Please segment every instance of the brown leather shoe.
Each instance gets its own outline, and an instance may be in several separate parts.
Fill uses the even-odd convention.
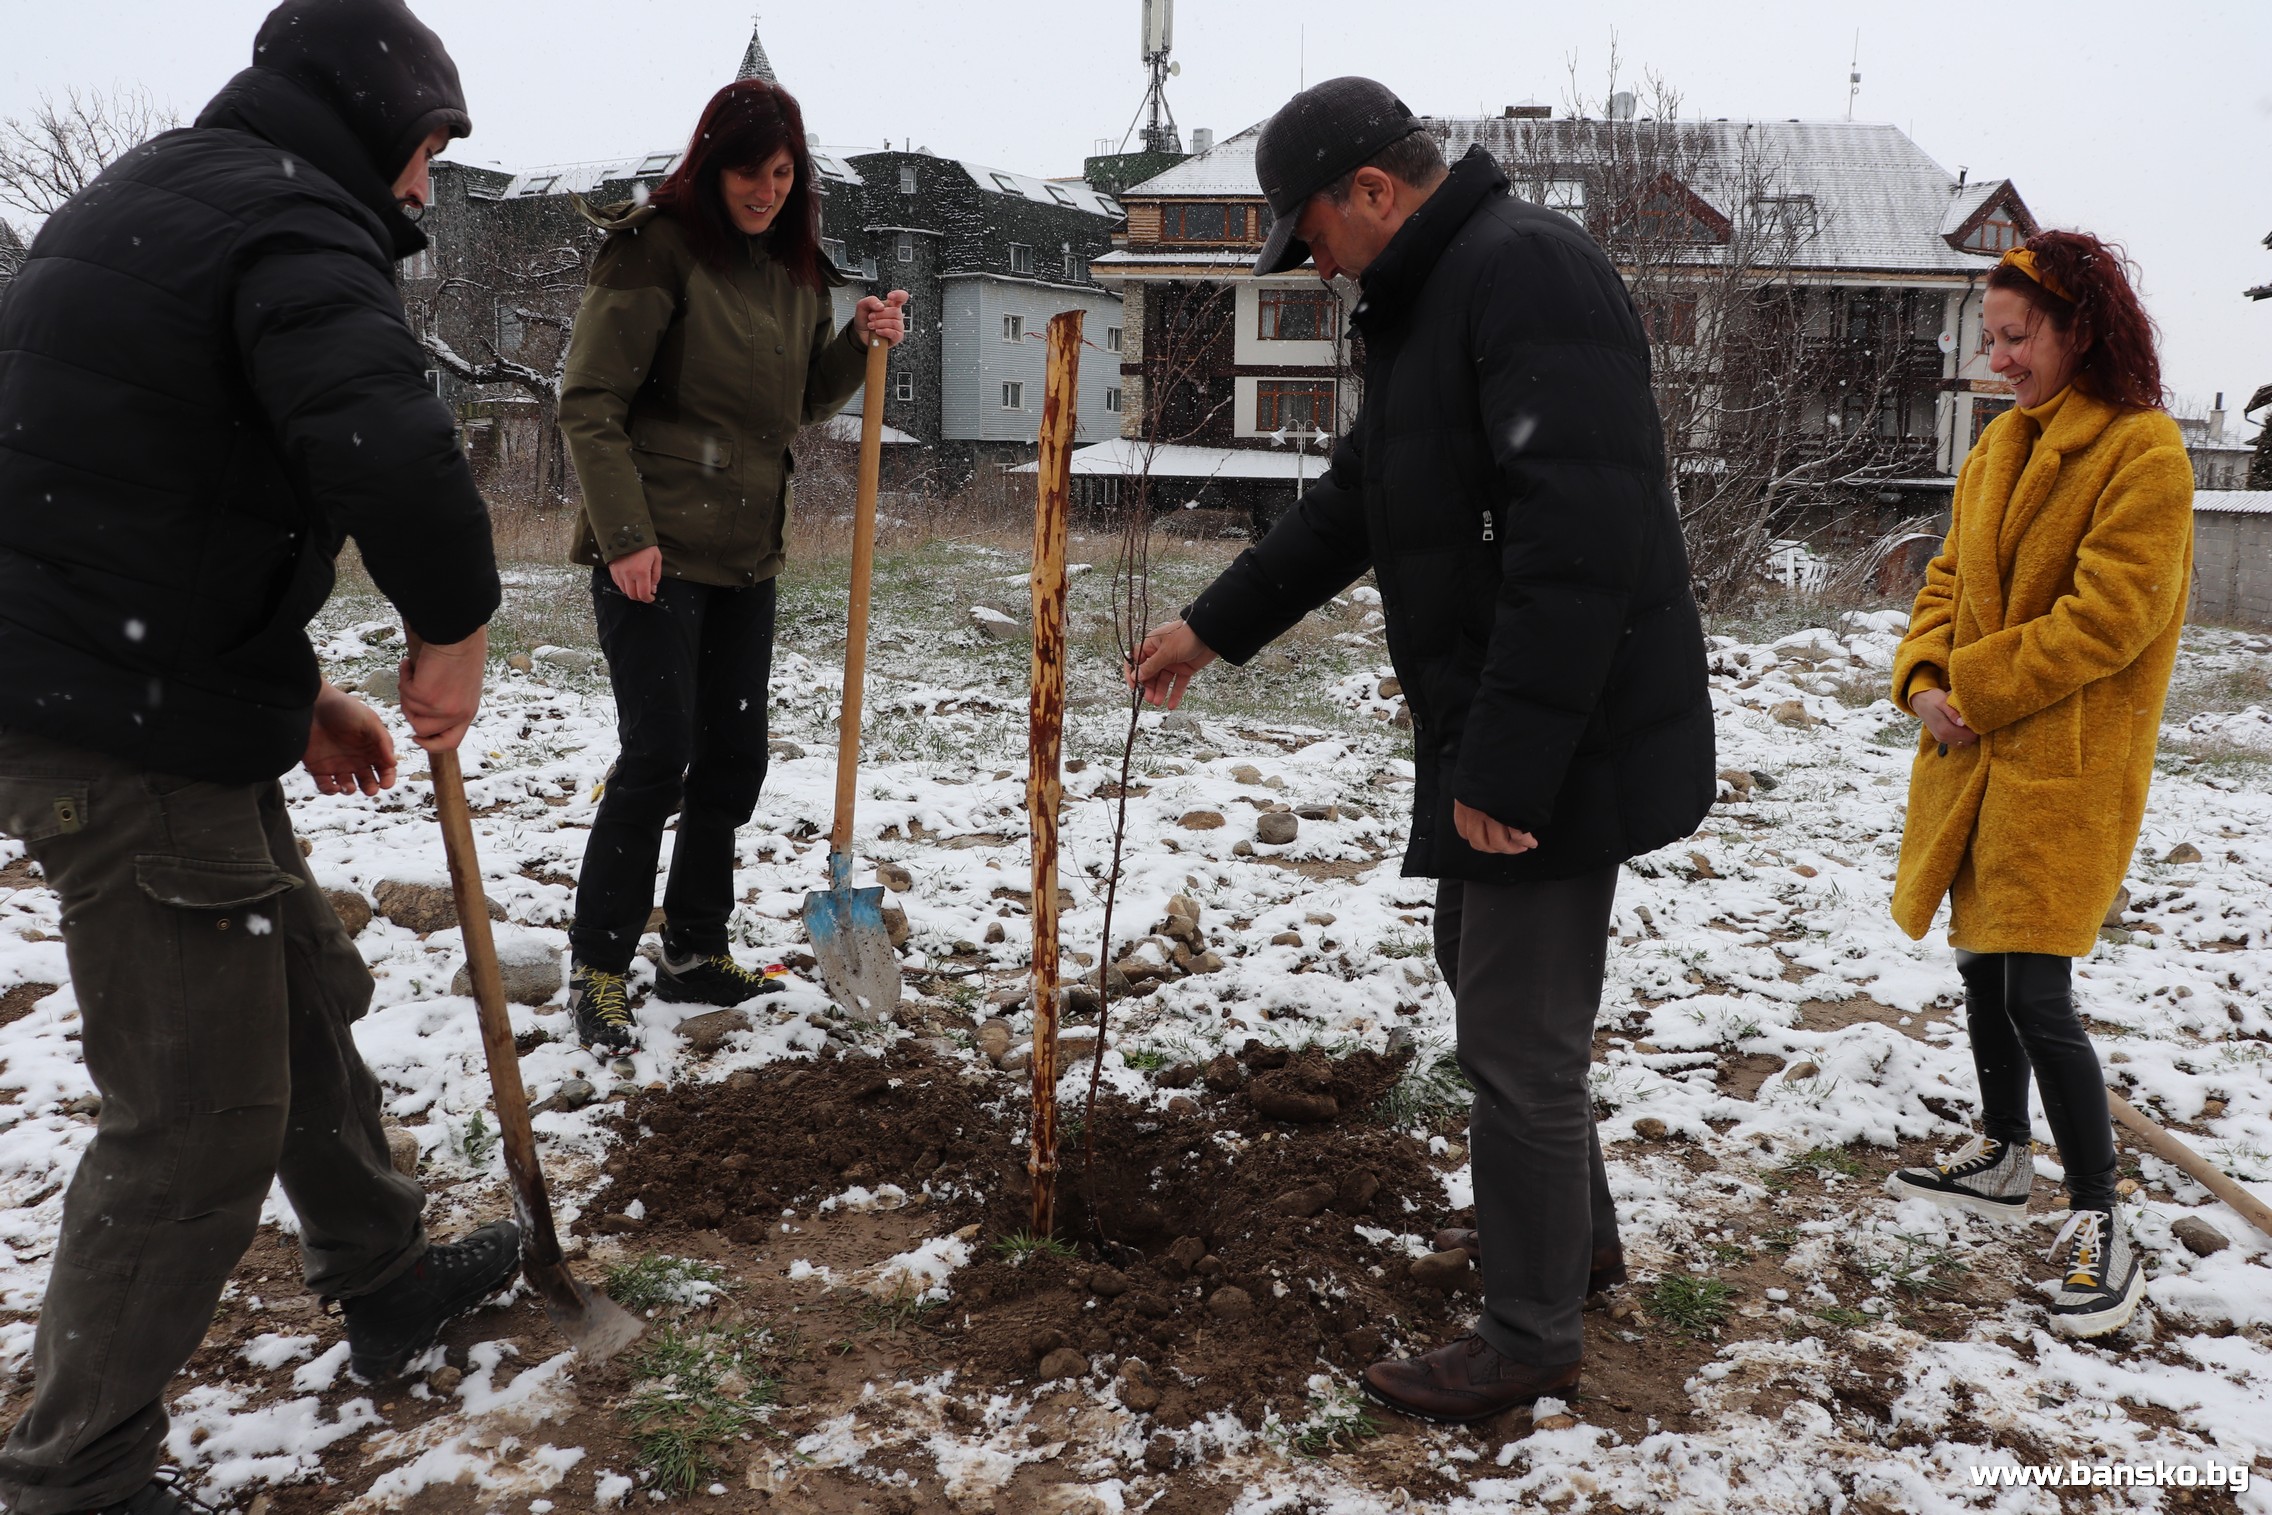
[[[1372,1364],[1361,1375],[1365,1389],[1376,1399],[1401,1413],[1438,1422],[1465,1423],[1481,1420],[1536,1401],[1540,1396],[1565,1394],[1578,1384],[1582,1363],[1574,1362],[1553,1368],[1520,1364],[1498,1352],[1478,1335],[1469,1333],[1434,1351],[1413,1358],[1386,1360]]]
[[[1628,1279],[1621,1243],[1595,1250],[1592,1258],[1587,1293],[1591,1295],[1625,1283]],[[1481,1261],[1480,1235],[1477,1230],[1470,1228],[1446,1228],[1435,1234],[1434,1245],[1437,1252],[1464,1248],[1478,1265]]]

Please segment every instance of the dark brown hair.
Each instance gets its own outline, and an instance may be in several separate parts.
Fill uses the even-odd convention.
[[[2092,396],[2115,405],[2147,409],[2163,408],[2165,401],[2156,346],[2157,332],[2136,293],[2131,274],[2134,267],[2122,249],[2085,232],[2044,230],[2025,242],[2044,278],[2041,284],[2013,265],[1999,265],[1989,276],[1988,287],[2019,292],[2081,351],[2074,382]]]
[[[726,209],[721,178],[727,168],[753,173],[785,147],[794,163],[794,181],[765,239],[770,254],[782,264],[794,282],[815,291],[826,287],[821,262],[819,203],[800,108],[789,93],[760,79],[748,79],[723,87],[706,106],[681,164],[653,191],[650,202],[679,221],[696,256],[711,268],[722,268],[737,250],[741,237]]]

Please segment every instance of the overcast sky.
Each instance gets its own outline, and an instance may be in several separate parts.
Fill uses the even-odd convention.
[[[2240,291],[2272,280],[2272,0],[2067,0],[2052,6],[1929,3],[1852,5],[1823,0],[1567,0],[1549,7],[1476,0],[1319,0],[1273,7],[1246,0],[1179,0],[1171,100],[1180,123],[1228,134],[1263,118],[1307,80],[1360,71],[1384,80],[1424,114],[1491,112],[1529,98],[1560,105],[1573,53],[1588,93],[1598,95],[1613,30],[1630,74],[1654,68],[1703,116],[1840,119],[1858,27],[1863,81],[1854,116],[1900,125],[1943,165],[2014,180],[2039,219],[2120,239],[2144,267],[2149,306],[2164,328],[2168,382],[2187,400],[2224,390],[2233,411],[2272,376],[2272,301],[2250,304]],[[1120,139],[1142,98],[1137,0],[867,0],[859,6],[777,3],[765,13],[762,35],[780,76],[828,144],[879,147],[887,138],[1028,173],[1073,174],[1100,138]],[[637,154],[682,143],[702,102],[737,66],[753,20],[746,0],[411,0],[460,61],[477,130],[459,154],[518,166]],[[267,0],[0,0],[0,117],[24,113],[44,90],[141,85],[188,116],[244,62]]]

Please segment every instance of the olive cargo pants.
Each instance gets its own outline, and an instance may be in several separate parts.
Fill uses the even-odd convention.
[[[201,1343],[222,1288],[253,1237],[271,1181],[279,1178],[299,1218],[307,1287],[334,1298],[371,1293],[424,1253],[421,1188],[389,1166],[375,1080],[355,1049],[350,1025],[368,1009],[373,980],[301,857],[278,784],[224,785],[164,776],[22,733],[0,731],[0,831],[25,841],[62,903],[62,927],[87,1069],[103,1100],[98,1125],[70,1184],[34,1347],[35,1395],[0,1450],[0,1498],[15,1515],[59,1515],[114,1503],[149,1481],[163,1448],[166,1386]]]

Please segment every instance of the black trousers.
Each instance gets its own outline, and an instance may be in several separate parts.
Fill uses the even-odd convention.
[[[1619,871],[1611,866],[1573,878],[1504,885],[1444,880],[1439,887],[1435,925],[1437,961],[1455,992],[1458,1058],[1475,1091],[1469,1127],[1477,1223],[1483,1242],[1485,1308],[1476,1329],[1494,1348],[1521,1363],[1555,1368],[1581,1359],[1581,1316],[1593,1253],[1619,1242],[1617,1220],[1593,1117],[1589,1081],[1592,1036],[1606,968],[1607,933]]]
[[[627,971],[651,910],[662,834],[673,812],[679,816],[670,875],[664,898],[666,946],[678,955],[724,953],[734,896],[735,832],[752,816],[767,769],[767,709],[776,612],[776,585],[770,580],[745,588],[723,588],[664,578],[651,604],[622,595],[604,567],[593,570],[594,611],[618,709],[619,758],[605,789],[585,853],[570,943],[575,962],[610,972]]]
[[[2117,1160],[2101,1067],[2071,999],[2071,960],[2061,956],[2023,953],[1977,954],[1958,951],[1957,966],[1966,989],[1969,1034],[1982,1098],[1986,1137],[2023,1146],[2032,1140],[2027,1096],[2032,1071],[2059,1151],[2071,1203],[2078,1208],[2111,1208],[2114,1202]]]

